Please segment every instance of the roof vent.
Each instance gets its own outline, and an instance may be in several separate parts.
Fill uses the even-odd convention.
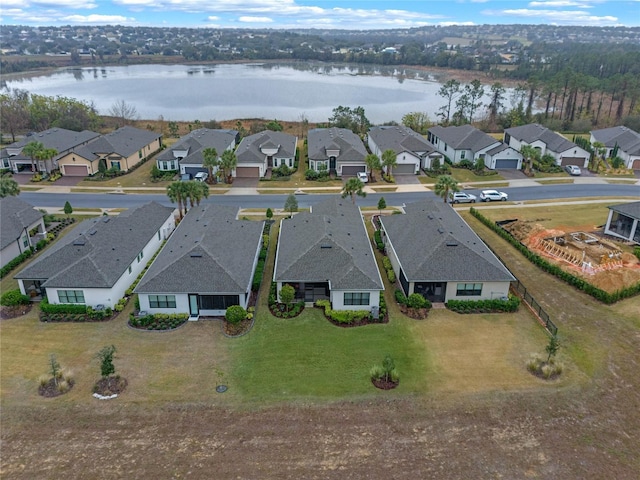
[[[190,255],[190,257],[195,258],[200,258],[202,257],[202,253],[198,252],[191,252]]]
[[[102,220],[104,224],[105,223],[108,223],[110,221],[110,217],[106,216],[104,216]]]
[[[446,244],[446,246],[450,246],[453,247],[458,246],[458,242],[454,241],[447,241]]]
[[[438,233],[443,234],[444,232],[445,231],[441,228],[439,228],[437,229]]]
[[[94,229],[95,230],[91,230],[87,233],[90,233],[88,234],[92,236],[94,235],[98,232]]]
[[[75,240],[74,239],[73,245],[76,246],[84,246],[85,244],[85,239],[83,238],[79,238]]]
[[[433,215],[429,214],[426,216],[431,220],[435,219],[434,218]]]
[[[319,247],[322,249],[328,249],[332,248],[332,245],[327,244],[323,244]]]

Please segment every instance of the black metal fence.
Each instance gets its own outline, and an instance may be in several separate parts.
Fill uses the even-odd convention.
[[[550,319],[548,314],[544,311],[540,305],[527,290],[525,286],[518,280],[512,282],[512,286],[514,289],[531,308],[533,310],[543,323],[545,327],[553,336],[557,336],[558,329],[554,323]]]

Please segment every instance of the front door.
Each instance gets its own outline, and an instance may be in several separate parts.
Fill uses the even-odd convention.
[[[335,171],[336,167],[336,158],[335,156],[331,156],[329,160],[329,167],[330,171]]]
[[[198,295],[196,294],[189,294],[189,312],[191,317],[197,317],[199,314],[198,299]]]

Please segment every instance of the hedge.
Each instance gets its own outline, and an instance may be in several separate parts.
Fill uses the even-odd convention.
[[[188,319],[188,314],[151,314],[141,317],[135,317],[132,312],[129,317],[129,325],[135,328],[150,330],[169,330],[174,329],[184,324]]]
[[[0,278],[3,278],[15,268],[33,255],[34,248],[30,246],[30,248],[10,261],[4,266],[0,270]]]
[[[50,304],[46,298],[44,298],[40,303],[41,312],[51,314],[63,313],[64,314],[87,314],[87,306],[82,304]]]
[[[323,308],[325,316],[338,323],[349,324],[365,320],[369,320],[371,312],[363,310],[359,311],[353,310],[334,310],[331,308],[331,304],[329,300],[318,300],[314,303],[316,307]]]
[[[640,293],[640,282],[630,287],[624,288],[611,293],[605,291],[589,283],[585,280],[566,271],[533,252],[500,226],[483,215],[476,209],[472,207],[469,212],[487,227],[491,229],[514,246],[518,250],[531,262],[538,267],[549,274],[553,275],[596,299],[606,304],[612,304],[620,300],[636,295]]]
[[[446,307],[455,312],[460,313],[497,312],[516,312],[520,304],[520,299],[515,296],[510,296],[508,300],[495,299],[477,300],[450,300],[446,303]]]

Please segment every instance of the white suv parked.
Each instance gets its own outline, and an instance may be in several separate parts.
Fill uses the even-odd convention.
[[[464,192],[455,192],[449,195],[452,203],[475,203],[477,198],[475,195],[466,193]]]
[[[485,202],[492,201],[508,201],[508,196],[506,193],[495,190],[483,190],[480,195],[480,199]]]

